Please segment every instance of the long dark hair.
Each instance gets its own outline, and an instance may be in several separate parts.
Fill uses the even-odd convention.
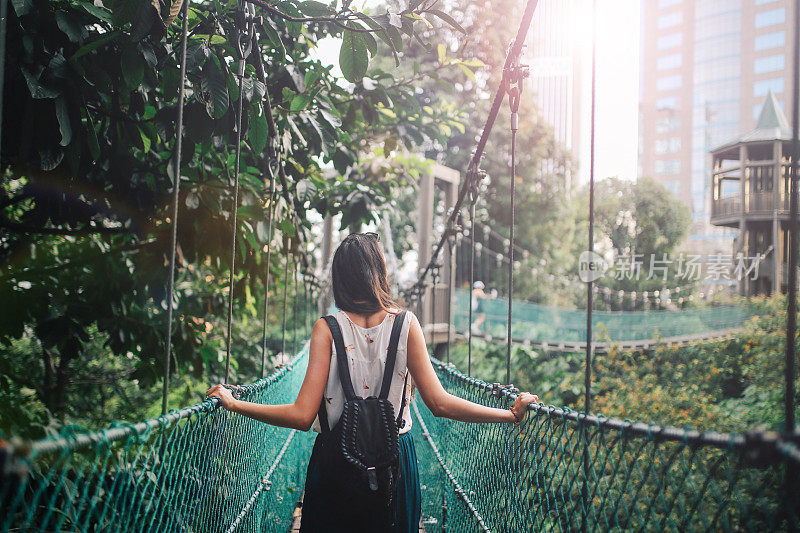
[[[395,314],[398,305],[391,296],[387,269],[384,257],[379,245],[377,235],[357,233],[347,236],[339,245],[334,255],[332,263],[332,285],[335,304],[338,309],[357,314],[375,313],[380,310]]]

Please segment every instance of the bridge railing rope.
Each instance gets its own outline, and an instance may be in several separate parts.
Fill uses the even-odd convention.
[[[423,491],[423,514],[437,530],[439,523],[451,531],[574,531],[580,529],[585,517],[585,530],[604,531],[616,529],[646,531],[753,531],[786,530],[800,518],[800,499],[795,497],[788,508],[783,505],[783,484],[790,468],[800,465],[799,434],[793,440],[773,433],[729,434],[696,431],[606,418],[540,404],[531,407],[526,421],[521,426],[469,424],[434,417],[420,401],[412,408]],[[515,396],[511,389],[466,376],[445,362],[434,361],[436,372],[448,392],[485,405],[503,407]],[[583,466],[585,449],[588,457],[587,468]],[[588,497],[580,497],[585,485]],[[442,483],[440,469],[447,473]]]
[[[312,434],[264,424],[220,409],[216,399],[207,401],[136,424],[122,424],[97,432],[68,433],[30,443],[20,443],[0,447],[0,531],[268,531],[286,531],[304,483],[304,472],[313,442]],[[294,401],[302,383],[308,360],[307,345],[299,355],[268,377],[237,390],[243,400],[264,403],[289,403]]]

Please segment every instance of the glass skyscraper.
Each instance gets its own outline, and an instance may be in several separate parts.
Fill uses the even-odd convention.
[[[729,229],[710,226],[711,174],[709,150],[731,140],[752,129],[767,94],[771,91],[785,110],[790,108],[793,3],[786,0],[643,0],[641,12],[641,54],[639,175],[654,177],[691,208],[693,224],[687,248],[697,253],[730,253],[734,233]]]

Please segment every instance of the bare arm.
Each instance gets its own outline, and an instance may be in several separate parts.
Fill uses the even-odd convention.
[[[412,316],[408,340],[408,367],[425,404],[435,416],[466,422],[514,422],[523,418],[527,410],[528,403],[538,402],[538,397],[527,393],[521,393],[515,402],[513,410],[493,408],[472,402],[453,395],[445,391],[438,378],[428,355],[422,330],[416,317]]]
[[[314,325],[310,343],[309,363],[304,380],[295,402],[291,404],[270,405],[241,401],[234,398],[229,390],[222,385],[217,385],[208,390],[206,396],[220,398],[224,409],[273,425],[306,431],[310,429],[320,406],[327,381],[331,360],[331,349],[332,337],[329,329],[324,320],[320,319]]]

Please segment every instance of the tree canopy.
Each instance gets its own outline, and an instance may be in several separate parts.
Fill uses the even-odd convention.
[[[258,39],[248,59],[240,85],[237,75],[237,1],[151,0],[14,0],[10,11],[3,111],[0,266],[0,341],[7,346],[25,336],[45,371],[37,393],[52,412],[64,411],[67,389],[74,384],[83,350],[100,338],[104,349],[133,361],[124,377],[152,383],[160,374],[166,304],[167,262],[172,224],[177,223],[178,245],[173,353],[180,371],[216,371],[223,336],[231,230],[238,99],[243,107],[236,261],[234,350],[243,362],[254,356],[259,342],[252,323],[258,317],[268,290],[278,291],[297,262],[283,259],[306,246],[303,234],[312,225],[306,211],[341,212],[352,222],[371,218],[370,204],[384,202],[403,179],[402,173],[374,173],[360,161],[376,141],[390,148],[443,141],[458,119],[458,112],[421,105],[416,84],[430,72],[423,69],[406,78],[393,71],[406,46],[434,19],[458,25],[432,2],[415,0],[391,10],[359,13],[347,1],[330,5],[312,1],[256,2]],[[181,169],[174,169],[180,76],[182,9],[187,13],[188,38]],[[277,196],[271,199],[268,167],[273,147],[281,156],[284,168]],[[319,48],[341,40],[338,68],[320,61]],[[179,220],[170,220],[170,194],[176,178],[181,181]],[[396,64],[377,66],[371,61],[380,47],[387,49]],[[265,250],[273,247],[271,277],[266,279]],[[273,209],[276,231],[270,235],[267,214]]]

